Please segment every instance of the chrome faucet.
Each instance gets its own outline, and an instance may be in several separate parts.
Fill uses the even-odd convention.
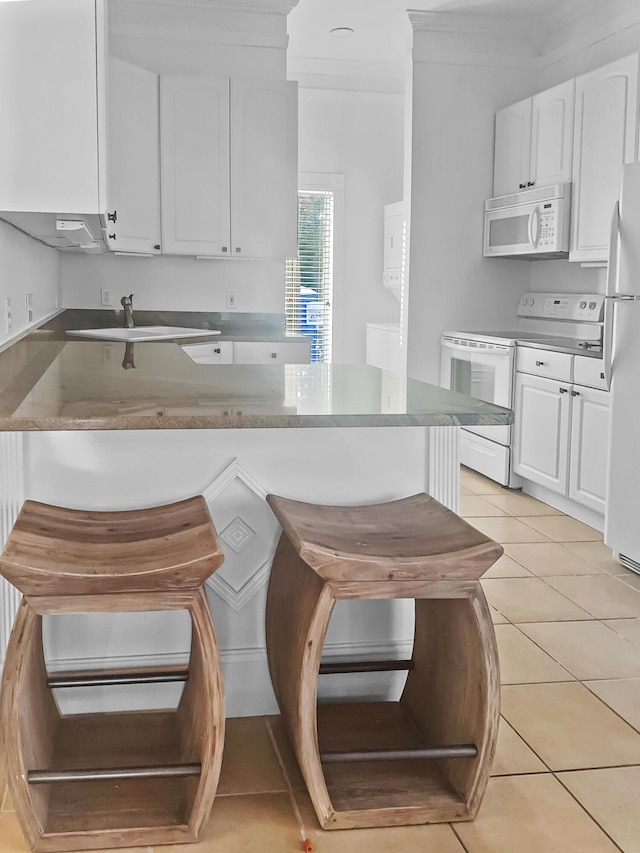
[[[134,294],[130,294],[129,296],[123,296],[121,299],[121,304],[124,310],[125,316],[125,323],[127,328],[134,328],[133,307],[133,298]]]

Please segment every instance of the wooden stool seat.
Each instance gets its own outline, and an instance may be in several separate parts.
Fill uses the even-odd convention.
[[[9,784],[17,814],[27,840],[34,851],[65,851],[115,847],[151,846],[195,841],[210,812],[216,792],[224,742],[224,703],[219,656],[211,616],[202,583],[224,560],[205,500],[199,496],[169,505],[122,512],[97,512],[62,508],[28,500],[24,504],[0,558],[0,573],[23,592],[6,655],[0,700],[0,722]],[[191,616],[191,648],[188,662],[183,666],[85,670],[81,672],[49,672],[45,661],[42,622],[44,615],[103,612],[136,612],[183,610]],[[176,709],[61,714],[53,690],[74,687],[146,684],[177,681],[185,683]]]
[[[223,558],[205,501],[200,495],[172,504],[138,510],[114,512],[99,512],[64,508],[28,500],[24,503],[2,555],[2,574],[25,595],[67,595],[196,589],[222,564]]]
[[[279,707],[321,826],[326,829],[445,822],[474,818],[487,785],[495,748],[499,717],[499,679],[497,650],[491,615],[478,578],[501,556],[503,548],[425,493],[399,500],[370,506],[343,507],[314,505],[270,495],[266,498],[283,528],[272,568],[266,608],[266,638],[270,675]],[[414,646],[410,661],[321,661],[322,648],[335,602],[340,599],[377,599],[412,598],[415,602]],[[409,672],[399,701],[317,703],[317,680],[322,674],[396,670]]]
[[[422,493],[396,501],[364,506],[336,506],[316,505],[269,495],[267,500],[291,542],[304,561],[326,581],[390,581],[453,578],[476,580],[488,569],[502,552],[498,545],[427,494]]]

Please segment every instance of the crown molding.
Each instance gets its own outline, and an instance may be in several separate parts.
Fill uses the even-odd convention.
[[[255,13],[287,15],[298,4],[299,0],[117,0],[127,6],[157,6],[174,7],[180,9],[191,7],[205,9]]]
[[[410,10],[408,14],[413,33],[412,58],[414,62],[477,65],[534,67],[539,58],[536,30],[529,25],[525,27],[522,21],[514,16],[457,12],[439,12]]]
[[[195,42],[214,44],[223,44],[267,48],[286,49],[288,42],[288,37],[284,35],[251,31],[244,32],[203,27],[202,28],[120,23],[109,23],[109,35],[116,37],[172,41]]]

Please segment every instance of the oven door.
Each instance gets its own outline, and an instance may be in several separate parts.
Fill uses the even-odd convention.
[[[514,356],[515,347],[505,344],[490,344],[473,340],[442,336],[441,341],[441,367],[440,384],[444,388],[494,404],[512,409]],[[508,446],[511,438],[511,426],[470,426],[465,429],[499,443]]]

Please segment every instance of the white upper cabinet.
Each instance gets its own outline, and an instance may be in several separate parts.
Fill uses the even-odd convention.
[[[230,256],[230,195],[229,80],[197,77],[163,75],[160,79],[160,115],[162,246],[164,253]]]
[[[297,255],[297,84],[219,80],[207,78],[162,76],[160,81],[161,103],[160,111],[161,177],[163,252],[207,256],[265,258]]]
[[[612,211],[619,194],[622,166],[636,159],[638,111],[638,53],[616,61],[576,79],[571,246],[569,259],[573,261],[592,262],[606,262],[608,255],[608,243]]]
[[[152,72],[112,56],[109,61],[108,89],[109,93],[108,198],[107,238],[109,247],[115,252],[154,254],[160,252],[159,141],[158,75]]]
[[[525,188],[529,177],[531,138],[532,99],[528,98],[504,108],[496,113],[495,126],[494,175],[494,196],[506,195]]]
[[[297,256],[297,182],[298,178],[297,133],[297,83],[245,81],[231,79],[231,242],[234,257],[283,258]]]
[[[106,136],[104,106],[104,83],[106,56],[104,0],[31,0],[27,2],[0,3],[0,211],[40,213],[104,213],[106,209]]]
[[[571,171],[574,95],[574,79],[564,83],[500,110],[496,113],[494,171],[494,196],[504,195],[536,187],[571,181]]]
[[[570,181],[572,169],[573,131],[575,80],[572,79],[532,97],[531,155],[530,180],[534,186],[546,186]]]

